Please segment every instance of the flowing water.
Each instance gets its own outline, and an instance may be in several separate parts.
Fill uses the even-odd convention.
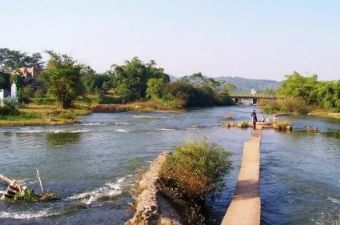
[[[135,113],[93,114],[81,118],[82,124],[62,126],[0,128],[0,173],[19,179],[23,183],[33,187],[38,192],[40,191],[35,172],[38,168],[45,188],[57,192],[61,200],[56,202],[40,203],[0,203],[0,224],[122,224],[133,215],[132,189],[140,171],[146,168],[151,160],[164,150],[171,150],[173,146],[189,138],[205,138],[223,146],[232,153],[233,169],[225,178],[226,187],[213,198],[208,200],[208,210],[211,215],[211,224],[219,224],[232,197],[235,186],[242,154],[243,144],[250,137],[250,130],[233,128],[229,129],[218,127],[228,113],[232,113],[235,120],[249,120],[250,107],[221,107],[193,110],[181,113]],[[332,120],[298,117],[290,119],[298,129],[291,133],[281,133],[270,130],[264,131],[261,152],[261,185],[262,207],[262,224],[328,224],[340,210],[340,189],[339,185],[340,175],[340,124]],[[317,126],[321,132],[316,134],[308,134],[302,130],[308,125]],[[0,184],[0,189],[6,188]]]

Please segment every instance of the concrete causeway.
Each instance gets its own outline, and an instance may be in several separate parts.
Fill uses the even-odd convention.
[[[237,185],[234,195],[233,199],[222,221],[221,225],[260,225],[261,205],[261,201],[259,192],[260,178],[260,150],[261,140],[262,134],[261,129],[252,131],[251,137],[249,141],[245,142],[244,147],[242,159]]]

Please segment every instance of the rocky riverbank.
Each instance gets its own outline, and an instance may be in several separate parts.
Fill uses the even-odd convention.
[[[163,163],[164,163],[166,159],[171,153],[167,152],[163,152],[152,162],[147,172],[144,173],[138,185],[136,193],[136,211],[132,219],[125,223],[125,225],[154,225],[158,224],[167,225],[180,225],[184,224],[181,217],[173,207],[169,201],[162,195],[159,189],[157,184],[159,177],[159,172]]]

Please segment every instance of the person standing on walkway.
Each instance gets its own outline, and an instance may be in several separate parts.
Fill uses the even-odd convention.
[[[256,111],[254,109],[253,112],[251,114],[253,125],[254,131],[256,129],[256,125],[257,119]]]

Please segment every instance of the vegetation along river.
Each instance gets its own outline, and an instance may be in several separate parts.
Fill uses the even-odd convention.
[[[221,193],[208,201],[210,213],[215,220],[214,224],[219,224],[231,199],[234,190],[244,143],[250,137],[250,129],[226,128],[218,127],[228,112],[232,113],[236,120],[249,120],[252,107],[219,107],[217,108],[198,109],[180,113],[136,113],[94,114],[82,117],[82,124],[62,126],[0,128],[0,172],[8,176],[21,179],[21,181],[39,190],[35,172],[38,167],[45,188],[57,192],[62,201],[48,203],[0,203],[0,224],[122,224],[132,216],[133,212],[132,186],[141,169],[147,168],[149,162],[164,150],[168,150],[185,139],[205,137],[211,142],[216,142],[232,152],[233,170],[225,176],[226,186]],[[303,117],[290,117],[295,129],[292,133],[281,133],[271,130],[263,131],[261,154],[261,174],[262,224],[326,224],[336,217],[340,210],[340,189],[339,185],[340,175],[340,123],[332,120]],[[306,126],[317,126],[321,132],[310,134],[303,131]]]

